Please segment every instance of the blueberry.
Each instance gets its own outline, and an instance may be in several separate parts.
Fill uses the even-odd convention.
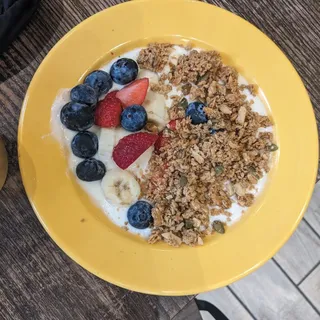
[[[135,132],[140,130],[146,125],[147,121],[147,113],[144,107],[143,107],[139,105],[133,105],[126,108],[122,111],[121,118],[121,124],[124,129],[131,132]]]
[[[87,105],[74,102],[70,102],[65,105],[62,109],[60,115],[60,119],[63,125],[67,128],[74,131],[83,131],[89,129],[94,123],[94,113],[92,107]]]
[[[106,172],[106,168],[104,164],[100,161],[93,158],[89,159],[87,159],[79,163],[76,168],[76,173],[79,179],[88,182],[96,181],[101,180],[104,176]]]
[[[83,131],[85,132],[80,132],[76,134],[71,143],[71,148],[74,155],[80,158],[90,158],[94,156],[97,153],[99,144],[97,135],[93,133],[88,131]]]
[[[115,83],[122,85],[128,84],[129,83],[136,79],[138,74],[138,66],[137,64],[134,60],[126,58],[122,58],[118,60],[111,66],[110,73],[111,77]]]
[[[206,105],[200,102],[193,102],[189,104],[186,111],[186,116],[192,117],[191,118],[191,120],[192,124],[196,125],[197,124],[206,123],[208,120],[206,115],[204,111],[204,107],[206,107]]]
[[[144,229],[148,228],[153,220],[151,213],[152,207],[148,202],[144,201],[138,201],[130,207],[127,213],[127,216],[129,224],[138,229]]]
[[[98,99],[96,91],[93,88],[86,84],[80,84],[73,88],[70,93],[70,97],[72,101],[77,102],[83,104],[91,105],[95,105],[96,104]]]
[[[209,131],[211,135],[213,135],[218,132],[223,132],[226,130],[222,128],[220,129],[209,128]]]
[[[98,97],[103,94],[105,94],[112,88],[113,84],[112,80],[110,76],[107,72],[100,70],[96,70],[91,73],[85,78],[84,83],[95,89],[96,93],[97,93]]]

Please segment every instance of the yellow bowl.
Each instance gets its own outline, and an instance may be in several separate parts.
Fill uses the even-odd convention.
[[[99,277],[122,287],[141,292],[165,295],[180,295],[197,293],[227,285],[253,271],[273,256],[289,237],[297,226],[310,199],[316,175],[318,156],[318,140],[314,114],[306,91],[296,71],[278,47],[260,31],[244,20],[222,9],[204,3],[184,0],[151,0],[129,2],[111,8],[97,14],[80,24],[70,32],[55,46],[44,60],[35,75],[26,95],[20,120],[18,141],[21,172],[27,193],[34,210],[44,227],[57,244],[73,259],[85,268]],[[122,52],[146,44],[151,41],[168,41],[180,43],[190,39],[196,45],[205,49],[213,48],[222,53],[226,62],[235,66],[245,77],[259,85],[263,92],[265,101],[270,109],[274,121],[277,142],[280,147],[264,192],[243,219],[222,236],[218,235],[206,239],[204,246],[195,248],[183,247],[176,249],[163,244],[149,245],[143,240],[133,236],[112,224],[79,187],[72,175],[67,175],[67,161],[58,144],[50,134],[50,108],[59,89],[73,87],[89,71],[111,58],[113,53]]]

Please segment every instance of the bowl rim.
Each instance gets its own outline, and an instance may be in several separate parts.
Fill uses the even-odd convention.
[[[24,172],[24,166],[21,159],[24,157],[24,150],[21,148],[23,136],[23,126],[31,88],[34,86],[34,81],[38,76],[42,65],[48,62],[59,48],[61,44],[69,38],[83,26],[89,23],[99,15],[103,15],[106,11],[115,10],[115,8],[128,6],[140,3],[149,3],[151,0],[138,0],[138,1],[123,3],[99,12],[83,21],[72,29],[58,41],[43,60],[31,81],[24,100],[19,121],[18,138],[18,143],[19,163],[24,186],[28,184],[26,176]],[[190,290],[174,291],[160,291],[144,288],[141,290],[135,287],[114,279],[107,279],[98,272],[87,263],[77,256],[64,242],[44,221],[33,200],[28,191],[27,187],[25,187],[27,195],[34,211],[43,226],[50,236],[58,246],[74,260],[86,269],[101,278],[115,284],[127,289],[151,294],[172,295],[193,294],[198,293],[203,290],[200,288],[190,288]],[[286,234],[282,238],[282,242],[272,249],[272,251],[251,268],[242,273],[237,275],[231,279],[216,284],[211,288],[216,288],[226,285],[247,275],[255,270],[269,260],[283,245],[289,238],[295,230],[301,220],[309,202],[311,197],[317,173],[318,161],[318,144],[316,144],[317,149],[315,151],[317,157],[314,158],[314,163],[308,167],[312,170],[312,174],[314,178],[307,191],[308,195],[304,202],[304,206],[297,217],[295,224],[289,228]],[[174,2],[185,2],[196,3],[200,6],[215,7],[215,10],[225,12],[229,15],[247,24],[252,28],[256,29],[264,37],[264,41],[270,42],[279,50],[281,55],[284,55],[280,48],[269,38],[257,28],[242,18],[224,9],[210,4],[189,0],[174,0]],[[314,138],[318,139],[315,119],[313,119],[313,131]],[[291,67],[302,83],[298,74],[290,62]],[[153,0],[152,3],[160,3],[160,0]],[[305,88],[305,94],[307,95]],[[311,104],[309,99],[310,106]]]

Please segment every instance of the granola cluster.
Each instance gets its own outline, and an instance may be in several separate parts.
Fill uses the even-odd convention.
[[[173,45],[168,43],[153,43],[148,45],[148,47],[141,50],[137,61],[139,65],[142,69],[145,69],[150,70],[156,72],[161,72],[169,61],[169,56],[171,52]]]
[[[223,64],[219,53],[213,51],[199,52],[192,49],[188,55],[179,56],[176,64],[169,63],[170,71],[162,73],[160,80],[162,85],[171,85],[177,87],[181,95],[173,97],[172,105],[168,112],[171,120],[178,119],[175,130],[165,129],[163,133],[166,142],[158,154],[154,154],[149,163],[149,171],[145,177],[144,196],[154,204],[153,213],[154,223],[149,242],[164,241],[173,246],[179,246],[183,243],[190,245],[201,245],[205,236],[214,232],[209,217],[221,214],[230,216],[228,210],[235,201],[243,207],[250,207],[255,199],[251,192],[264,173],[269,171],[270,153],[277,148],[273,143],[273,134],[260,129],[272,126],[268,117],[259,115],[251,109],[252,101],[248,101],[242,91],[245,87],[255,94],[257,89],[254,85],[240,86],[238,82],[238,72],[233,68]],[[168,64],[171,47],[169,45],[153,44],[141,51],[138,61],[143,68],[160,72]],[[186,96],[192,101],[201,101],[207,106],[205,110],[208,120],[205,124],[193,125],[189,118],[185,118],[185,111],[187,104]],[[149,58],[145,58],[148,52]]]

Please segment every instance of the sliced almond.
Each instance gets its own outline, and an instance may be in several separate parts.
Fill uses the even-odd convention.
[[[232,115],[232,111],[226,104],[225,106],[224,104],[219,107],[219,108],[222,113],[230,115],[231,113]]]
[[[204,163],[204,159],[199,153],[194,150],[192,150],[191,153],[192,156],[199,164],[203,164]]]
[[[175,235],[171,232],[166,232],[161,234],[164,239],[170,244],[174,246],[180,246],[182,242],[182,241],[179,237]]]
[[[244,189],[240,183],[236,183],[234,186],[235,193],[239,196],[244,196],[246,194],[246,190]]]
[[[227,193],[230,197],[234,195],[235,191],[234,188],[231,183],[227,183],[226,186],[226,191]]]
[[[184,222],[182,222],[174,228],[176,229],[174,230],[178,231],[182,230],[183,226],[184,226]]]
[[[195,228],[199,228],[201,224],[201,221],[199,219],[195,218],[193,218],[193,225]]]
[[[236,120],[237,123],[241,125],[243,125],[245,121],[247,111],[245,107],[243,106],[241,107],[240,108],[238,112],[238,116]]]
[[[203,245],[204,243],[201,237],[198,237],[198,245]]]
[[[250,162],[250,158],[248,154],[244,152],[245,153],[242,153],[243,158],[245,162],[245,163],[249,163]]]
[[[167,233],[162,233],[161,236],[165,239],[169,240],[171,236],[172,233],[170,232],[165,232]]]
[[[250,182],[250,183],[254,184],[258,183],[258,179],[255,175],[251,174],[247,174],[249,175],[247,177]]]

